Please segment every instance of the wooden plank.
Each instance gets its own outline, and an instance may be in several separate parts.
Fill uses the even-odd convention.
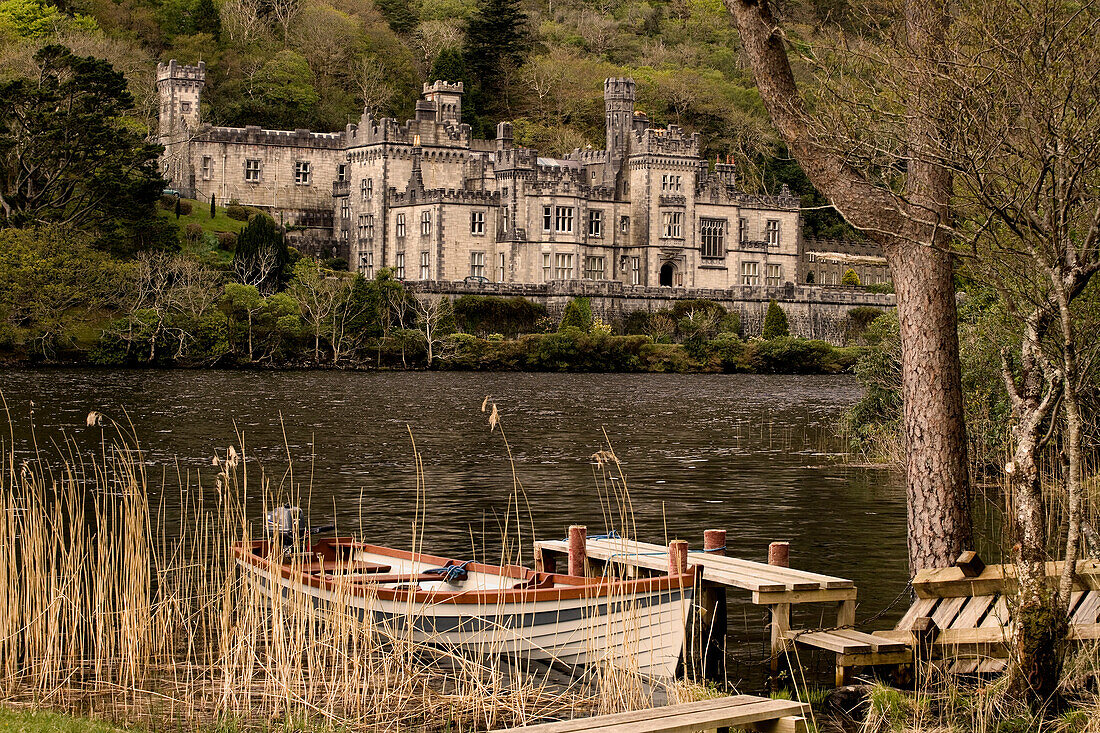
[[[796,643],[822,649],[840,654],[868,654],[875,650],[869,642],[850,639],[836,633],[826,632],[812,632],[800,634],[790,634],[787,638],[793,638]]]
[[[613,723],[630,722],[644,720],[657,720],[665,716],[675,716],[691,711],[702,711],[717,710],[731,706],[743,705],[768,699],[747,694],[709,699],[680,704],[662,706],[640,710],[567,720],[499,730],[521,730],[536,733],[565,733],[592,728],[595,720]]]
[[[1090,591],[1083,596],[1078,605],[1071,618],[1071,624],[1092,624],[1097,622],[1097,617],[1100,612],[1100,592],[1096,591]]]
[[[850,655],[837,655],[837,665],[852,666],[893,665],[912,663],[915,659],[912,650],[884,653],[874,652],[870,654]]]
[[[689,558],[689,563],[708,569],[764,579],[772,579],[778,582],[784,582],[788,590],[809,590],[813,588],[830,589],[855,588],[854,581],[792,568],[780,567],[723,555],[692,552]],[[631,540],[609,539],[607,540],[589,540],[589,547],[596,547],[603,551],[638,553],[642,557],[653,557],[648,553],[667,553],[667,548],[659,545]],[[708,579],[705,570],[703,579]]]
[[[638,566],[661,572],[667,572],[667,548],[624,540],[589,540],[587,547],[589,558],[606,562],[614,562],[629,566]],[[734,572],[708,565],[703,565],[703,574],[702,579],[706,581],[752,591],[786,591],[787,587],[785,583],[764,580],[741,572]],[[566,544],[559,541],[539,541],[536,546],[560,552]],[[696,565],[694,553],[689,556],[689,562]]]
[[[939,601],[938,597],[937,598],[918,599],[907,611],[895,627],[896,630],[908,631],[916,618],[930,616]]]
[[[772,605],[780,603],[796,604],[809,603],[823,603],[855,600],[857,596],[857,589],[851,588],[849,589],[836,589],[808,591],[753,592],[752,597],[753,603],[759,605]]]
[[[914,590],[919,598],[991,595],[1014,591],[1016,586],[1016,568],[1011,565],[992,565],[986,567],[980,575],[970,578],[965,577],[962,570],[956,567],[920,570],[913,582]],[[1100,589],[1100,560],[1091,560],[1078,561],[1074,583],[1074,590]],[[1047,562],[1046,567],[1048,581],[1053,585],[1058,582],[1064,562]]]
[[[749,696],[740,696],[733,698],[723,698],[623,713],[509,729],[531,733],[578,733],[582,731],[606,731],[610,733],[636,733],[641,730],[650,733],[689,733],[693,731],[725,727],[738,727],[791,716],[803,716],[809,713],[809,706],[802,703]]]
[[[1100,623],[1095,623],[1091,624],[1085,624],[1073,625],[1070,627],[1068,636],[1072,640],[1078,641],[1095,640],[1100,639]]]
[[[848,629],[832,631],[834,635],[871,645],[873,652],[879,652],[886,653],[906,651],[907,646],[903,643],[890,640],[870,634]]]
[[[950,628],[976,628],[982,617],[994,602],[995,596],[975,596],[965,600],[965,604],[954,620],[950,625]]]
[[[958,659],[949,665],[948,669],[949,673],[956,674],[971,674],[977,671],[979,660],[975,658]]]
[[[942,600],[931,616],[937,627],[941,629],[946,629],[950,627],[952,622],[968,599],[967,597],[955,597],[953,598],[946,598]]]
[[[778,719],[749,724],[743,727],[749,730],[757,731],[760,733],[808,733],[809,728],[806,718],[801,716],[785,716]]]
[[[782,590],[812,590],[821,588],[819,580],[804,577],[801,572],[724,556],[699,553],[690,553],[689,558],[690,563],[704,568],[703,580],[709,580],[707,570],[712,571],[715,575],[724,574],[737,578],[748,584],[760,583],[782,585]],[[619,540],[594,540],[589,543],[589,547],[597,550],[601,553],[615,554],[635,560],[633,556],[637,556],[638,561],[644,562],[646,558],[660,557],[663,551],[667,556],[667,548],[649,543]]]
[[[980,628],[1002,627],[1009,622],[1010,618],[1006,599],[1003,595],[997,597],[992,608],[984,619],[980,624]]]
[[[985,659],[978,666],[977,672],[982,673],[999,673],[1004,669],[1008,661],[1004,659]]]

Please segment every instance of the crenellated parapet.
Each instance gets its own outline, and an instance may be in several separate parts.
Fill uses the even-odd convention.
[[[497,206],[500,202],[500,196],[498,192],[492,191],[457,189],[432,189],[421,192],[406,191],[398,192],[396,188],[390,187],[390,205],[394,207],[421,204],[457,204]]]
[[[243,128],[223,127],[202,127],[197,134],[197,139],[205,142],[319,149],[344,150],[344,133],[316,133],[304,128],[291,131],[271,130],[263,129],[258,126],[247,126]]]
[[[466,124],[458,124],[452,121],[439,121],[435,119],[414,119],[401,123],[390,117],[377,118],[368,112],[361,119],[358,125],[349,125],[345,131],[347,147],[356,147],[391,142],[411,145],[418,135],[423,145],[446,145],[464,147],[470,147],[471,139],[471,127]]]
[[[642,129],[636,129],[632,131],[631,157],[646,155],[659,155],[698,158],[701,150],[701,137],[699,133],[688,133],[677,125],[669,125],[667,129],[661,129],[649,127]]]

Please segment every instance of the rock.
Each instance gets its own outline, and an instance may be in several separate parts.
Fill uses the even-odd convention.
[[[866,717],[869,704],[869,697],[873,688],[869,685],[849,685],[834,689],[826,695],[822,702],[822,708],[828,714],[838,718],[860,724]]]

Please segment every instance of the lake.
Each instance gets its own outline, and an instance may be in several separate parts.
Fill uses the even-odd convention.
[[[591,535],[606,530],[603,497],[611,486],[590,456],[610,444],[622,464],[639,539],[661,543],[672,537],[687,539],[698,550],[706,527],[728,529],[727,554],[764,561],[769,541],[791,541],[791,566],[854,579],[859,587],[860,619],[892,602],[907,582],[903,476],[884,467],[848,464],[835,431],[845,412],[859,397],[859,387],[851,376],[676,375],[643,374],[265,372],[51,369],[0,371],[0,386],[12,416],[18,450],[29,450],[32,421],[40,449],[65,436],[93,450],[101,431],[85,427],[86,415],[94,409],[120,422],[131,422],[156,478],[163,466],[205,472],[207,486],[213,483],[212,455],[234,443],[285,487],[288,452],[316,524],[335,519],[341,528],[378,543],[408,546],[415,517],[417,479],[412,440],[423,457],[425,488],[424,550],[461,557],[497,537],[514,488],[505,436],[532,515],[523,512],[525,558],[530,559],[530,525],[540,538],[562,538],[569,524],[587,524]],[[759,626],[762,611],[731,595],[731,628]],[[486,395],[496,404],[504,431],[492,430],[481,406]],[[882,629],[895,622],[907,603],[901,603],[875,624]]]

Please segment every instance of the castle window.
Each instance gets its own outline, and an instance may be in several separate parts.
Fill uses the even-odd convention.
[[[485,252],[471,252],[470,269],[470,275],[473,277],[485,277]]]
[[[584,272],[584,278],[594,280],[605,280],[605,268],[606,258],[602,257],[587,256],[585,259]]]
[[[192,110],[192,106],[191,102],[187,101],[183,101],[181,104],[181,114],[190,114]]]
[[[420,253],[420,280],[426,280],[430,279],[430,252],[426,251]]]
[[[361,252],[359,258],[359,270],[366,273],[368,277],[373,277],[373,252]]]
[[[600,210],[590,210],[588,220],[588,234],[592,237],[602,237],[602,216],[603,212]]]
[[[719,258],[724,256],[724,236],[726,221],[722,219],[701,218],[700,222],[702,253],[703,258]]]
[[[341,197],[341,218],[345,220],[350,219],[350,205],[347,197]]]
[[[395,277],[398,279],[404,279],[406,275],[405,270],[405,253],[397,253],[395,256]]]
[[[405,237],[406,230],[405,213],[399,213],[396,217],[396,235],[399,239]]]
[[[666,174],[662,176],[662,191],[667,192],[677,192],[682,191],[682,178],[678,175]]]
[[[631,257],[632,285],[639,285],[641,282],[641,278],[640,257]]]
[[[370,214],[360,214],[358,217],[358,236],[361,241],[369,241],[373,239],[374,227],[374,216]]]
[[[683,212],[676,211],[674,212],[663,212],[663,223],[662,238],[683,238]]]
[[[562,254],[560,253],[555,255],[555,279],[560,280],[567,280],[573,277],[573,254]]]
[[[573,233],[573,223],[574,211],[573,207],[557,206],[555,212],[555,231],[562,233]]]
[[[345,164],[338,164],[337,169],[337,182],[344,182],[348,180],[347,171],[348,166]]]
[[[485,215],[484,211],[471,211],[471,219],[470,232],[474,235],[484,235],[485,231]]]
[[[748,220],[745,218],[739,218],[739,241],[742,245],[748,241]]]
[[[553,223],[553,210],[551,206],[543,206],[543,231],[547,232],[551,231]]]
[[[625,234],[629,232],[629,216],[620,216],[619,228],[621,233]]]
[[[311,184],[311,163],[308,161],[295,161],[295,185],[307,186]]]
[[[771,287],[780,287],[782,276],[782,270],[780,264],[768,264],[766,267],[766,275],[767,285]]]
[[[426,236],[431,234],[431,211],[423,211],[421,214],[421,235]]]
[[[368,200],[369,196],[368,191],[368,179],[362,178],[360,184],[360,189],[361,199],[364,201]]]
[[[213,177],[213,160],[211,156],[203,156],[202,161],[202,180],[211,180]]]
[[[504,282],[506,273],[506,257],[505,253],[499,253],[498,272],[498,282]]]
[[[759,265],[755,262],[743,262],[741,265],[741,285],[756,286],[760,284],[759,279]]]
[[[246,159],[245,164],[245,170],[244,174],[246,182],[256,183],[260,182],[261,170],[261,161],[258,159]]]
[[[765,232],[765,238],[768,246],[773,247],[779,246],[780,226],[779,220],[771,219],[766,221]]]
[[[549,282],[552,278],[552,266],[551,262],[552,256],[550,253],[542,253],[542,264],[543,282]]]

